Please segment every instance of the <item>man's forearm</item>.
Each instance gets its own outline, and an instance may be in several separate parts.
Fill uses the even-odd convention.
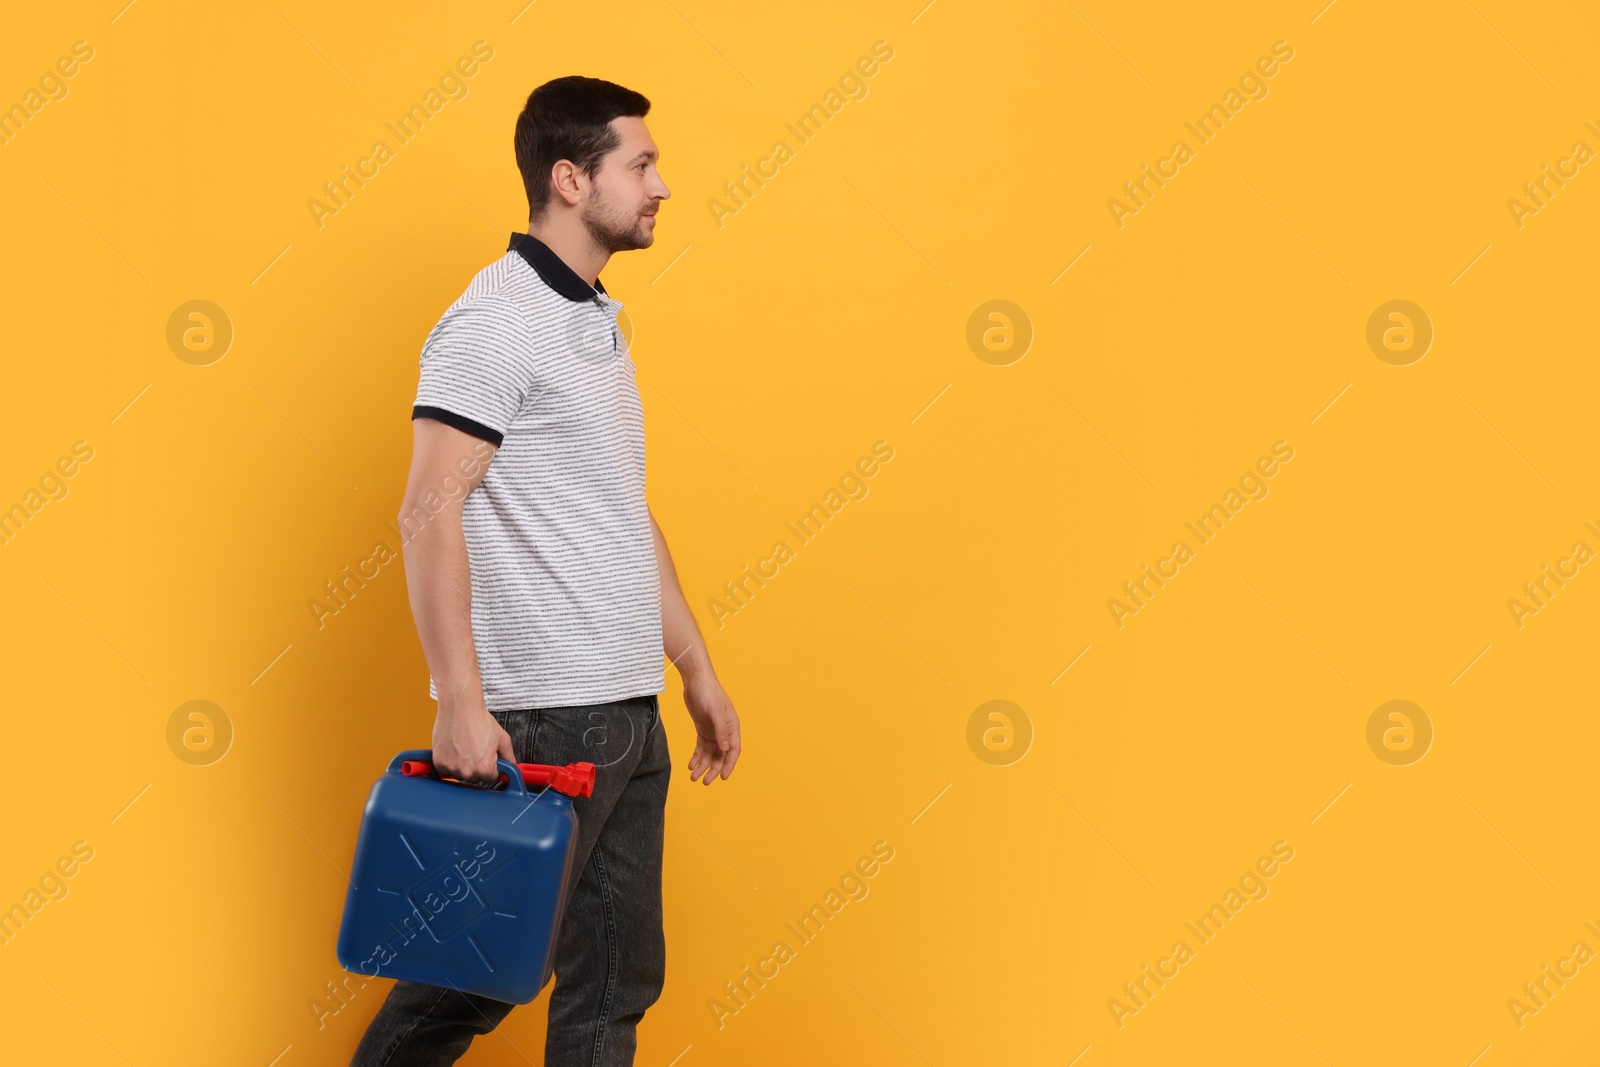
[[[403,546],[409,597],[416,628],[438,691],[441,708],[447,708],[461,697],[482,700],[482,684],[472,636],[470,598],[470,568],[459,511],[447,507]]]
[[[685,682],[701,674],[714,676],[706,646],[682,591],[666,540],[652,514],[651,519],[660,583],[664,654],[678,669]]]

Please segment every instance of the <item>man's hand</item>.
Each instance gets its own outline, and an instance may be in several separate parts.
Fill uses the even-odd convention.
[[[472,783],[494,784],[499,778],[497,758],[515,762],[512,742],[509,735],[485,708],[481,700],[474,702],[448,703],[441,699],[432,737],[434,766],[441,775]]]
[[[707,786],[716,778],[728,779],[741,752],[739,719],[730,699],[715,676],[708,673],[686,680],[684,688],[685,703],[696,727],[697,744],[688,764],[691,780],[699,780]]]

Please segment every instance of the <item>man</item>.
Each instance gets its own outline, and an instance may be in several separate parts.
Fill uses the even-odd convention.
[[[660,994],[666,969],[660,887],[663,815],[671,764],[657,696],[664,687],[663,655],[677,666],[698,738],[687,769],[704,784],[729,777],[741,752],[738,716],[715,674],[676,575],[665,540],[646,504],[642,409],[633,364],[615,320],[618,307],[597,277],[613,253],[652,245],[657,210],[670,193],[656,169],[658,151],[642,120],[651,104],[640,94],[603,80],[565,76],[535,89],[517,121],[515,147],[530,204],[528,234],[513,234],[507,254],[479,272],[424,343],[414,416],[414,452],[401,517],[410,601],[439,707],[431,741],[440,774],[481,785],[498,779],[496,759],[554,764],[586,760],[598,765],[594,794],[574,801],[580,831],[568,905],[557,939],[545,1061],[551,1067],[633,1064],[636,1025]],[[476,1036],[493,1030],[514,1005],[442,988],[398,980],[358,1046],[353,1065],[453,1064]]]

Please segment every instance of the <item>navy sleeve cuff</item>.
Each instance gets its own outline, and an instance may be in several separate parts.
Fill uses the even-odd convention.
[[[503,442],[503,434],[473,420],[441,408],[419,405],[413,407],[412,419],[427,418],[438,421],[470,435],[489,442],[498,448]]]

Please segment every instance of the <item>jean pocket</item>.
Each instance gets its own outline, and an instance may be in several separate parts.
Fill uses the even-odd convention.
[[[507,733],[511,739],[513,751],[518,761],[525,762],[536,762],[533,756],[538,714],[538,710],[515,710],[489,713]]]
[[[654,694],[650,696],[649,710],[648,714],[649,724],[645,734],[646,739],[650,738],[660,722],[659,696]]]

